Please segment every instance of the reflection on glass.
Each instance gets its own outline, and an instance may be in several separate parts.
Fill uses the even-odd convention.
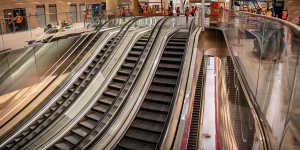
[[[257,15],[246,13],[229,11],[229,10],[218,9],[218,15],[214,16],[210,14],[210,10],[206,9],[205,14],[206,27],[211,28],[216,28],[222,30],[232,53],[237,62],[249,88],[248,93],[252,95],[256,103],[255,107],[262,120],[264,125],[264,132],[269,143],[272,149],[300,149],[300,123],[299,119],[300,115],[299,111],[300,105],[298,96],[299,86],[299,69],[300,31],[291,25],[286,25],[281,22]],[[253,150],[257,148],[254,141]]]

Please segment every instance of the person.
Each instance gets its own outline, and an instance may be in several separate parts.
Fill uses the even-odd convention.
[[[18,30],[22,30],[23,28],[23,22],[24,18],[18,13],[16,13],[16,18],[15,19],[16,25],[18,29]]]
[[[147,10],[146,6],[143,6],[143,16],[146,16],[147,14]]]
[[[185,11],[186,21],[187,22],[188,22],[188,18],[190,14],[189,7],[186,7]]]
[[[192,8],[191,15],[194,16],[195,16],[196,9],[193,5]]]
[[[297,25],[299,25],[300,27],[300,16],[298,17],[298,21]]]
[[[180,16],[180,8],[178,6],[176,10],[177,16]]]
[[[169,7],[168,11],[168,15],[171,16],[173,16],[173,8],[171,7]]]
[[[122,7],[120,11],[120,13],[121,17],[125,17],[125,14],[126,12],[124,7]]]
[[[266,13],[266,7],[262,7],[262,10],[261,15],[265,15]]]
[[[14,26],[12,17],[12,13],[8,13],[7,24],[7,28],[8,32],[14,32]]]
[[[156,10],[157,12],[156,7],[153,6],[152,11],[153,16],[156,16]]]
[[[82,18],[84,22],[84,28],[86,26],[87,16],[87,11],[85,9],[82,14]]]
[[[272,11],[270,10],[267,11],[267,16],[272,17]]]
[[[151,12],[151,6],[149,4],[147,7],[147,16],[151,16],[152,15]]]
[[[288,10],[286,9],[285,8],[282,12],[282,18],[283,20],[287,20],[288,16]]]

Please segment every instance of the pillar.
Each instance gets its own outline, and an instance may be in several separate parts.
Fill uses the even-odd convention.
[[[132,13],[132,15],[137,16],[138,14],[138,0],[130,0],[130,13]]]
[[[168,11],[168,6],[169,8],[168,4],[168,0],[164,0],[164,4],[163,7],[165,12]]]
[[[119,14],[119,11],[118,6],[119,8],[118,4],[118,0],[106,0],[106,12],[108,16],[117,15]]]

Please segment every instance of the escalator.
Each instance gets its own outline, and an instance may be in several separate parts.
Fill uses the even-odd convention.
[[[78,96],[82,93],[86,86],[90,83],[92,79],[100,68],[97,65],[107,49],[113,44],[115,39],[119,37],[115,37],[108,41],[106,45],[104,47],[95,58],[92,62],[85,70],[75,82],[63,93],[61,97],[57,99],[55,103],[53,103],[49,109],[20,134],[18,135],[20,136],[15,137],[13,141],[5,145],[7,146],[4,147],[11,149],[17,149],[21,147],[40,133],[47,127],[52,123],[72,105]],[[100,36],[96,36],[87,46],[87,48],[92,47],[91,45],[95,43]],[[83,44],[82,44],[78,47],[84,47]],[[90,36],[87,37],[91,37],[91,34]]]
[[[108,112],[116,101],[120,93],[124,89],[125,84],[132,72],[143,52],[145,46],[150,35],[146,34],[137,41],[127,56],[124,63],[123,63],[115,76],[109,84],[105,91],[95,104],[91,108],[75,127],[55,144],[49,149],[57,149],[64,150],[75,149],[79,149],[80,144],[83,144],[83,140],[87,138],[99,123],[104,119],[106,115],[109,115]]]
[[[141,106],[134,120],[125,134],[115,149],[134,149],[138,150],[142,149],[147,150],[158,149],[163,138],[166,130],[173,104],[178,86],[179,79],[181,74],[181,69],[184,57],[188,34],[184,32],[177,32],[171,37],[166,46],[161,57],[160,62],[157,69],[150,87],[142,105]]]

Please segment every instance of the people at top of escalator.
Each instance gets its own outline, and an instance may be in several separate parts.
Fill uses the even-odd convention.
[[[8,15],[7,20],[6,18],[8,32],[14,32],[14,28],[13,19],[12,13],[8,13]]]
[[[193,6],[192,7],[191,15],[194,16],[195,16],[195,14],[197,10],[197,8]]]
[[[189,7],[186,7],[185,12],[185,16],[187,16],[187,18],[190,14]]]
[[[156,10],[157,12],[156,7],[153,6],[152,11],[153,16],[157,15],[156,14]]]
[[[283,20],[287,20],[288,16],[288,10],[285,8],[282,12],[282,18]]]
[[[265,15],[266,13],[266,7],[262,7],[261,15]]]
[[[126,12],[125,7],[122,7],[120,11],[120,13],[121,17],[125,17]]]
[[[272,13],[271,9],[269,9],[266,14],[266,16],[272,17],[273,16]]]
[[[181,8],[177,7],[176,12],[177,16],[180,16],[180,9]]]
[[[187,22],[188,22],[188,18],[190,14],[189,7],[186,7],[185,11],[186,21]]]
[[[169,7],[168,11],[168,15],[171,16],[173,16],[173,8],[171,7]]]
[[[148,5],[147,8],[147,16],[151,16],[152,14],[151,6]]]
[[[143,6],[143,16],[146,16],[147,14],[147,10],[146,6]]]
[[[84,28],[86,26],[87,16],[87,11],[85,10],[83,10],[82,15],[82,19],[84,23]]]

